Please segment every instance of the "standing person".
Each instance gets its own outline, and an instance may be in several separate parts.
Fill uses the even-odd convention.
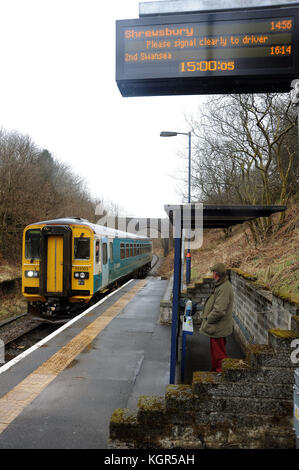
[[[213,272],[213,279],[216,280],[214,289],[212,293],[205,302],[203,313],[201,317],[202,323],[201,322],[200,332],[210,337],[210,349],[212,366],[211,371],[222,372],[222,359],[227,358],[226,347],[226,337],[233,333],[233,329],[232,312],[234,296],[231,284],[228,279],[225,265],[222,263],[218,263],[209,269]]]

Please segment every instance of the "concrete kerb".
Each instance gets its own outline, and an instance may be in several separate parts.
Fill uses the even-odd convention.
[[[160,323],[163,324],[171,324],[172,320],[172,303],[173,281],[173,274],[169,280],[169,281],[163,297],[161,301],[160,302]]]

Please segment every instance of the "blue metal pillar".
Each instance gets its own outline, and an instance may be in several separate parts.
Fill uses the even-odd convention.
[[[172,320],[171,343],[170,371],[170,384],[175,384],[175,378],[177,355],[177,336],[178,332],[179,310],[180,291],[181,273],[181,245],[182,241],[180,236],[175,239],[174,269],[173,288],[172,315]]]

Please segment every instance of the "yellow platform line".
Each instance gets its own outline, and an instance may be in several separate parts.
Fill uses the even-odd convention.
[[[74,360],[76,356],[92,342],[95,338],[111,321],[115,317],[123,310],[141,288],[146,284],[146,280],[141,280],[127,293],[125,294],[101,315],[58,351],[36,369],[10,391],[0,399],[0,433],[2,433],[8,426],[54,379]]]

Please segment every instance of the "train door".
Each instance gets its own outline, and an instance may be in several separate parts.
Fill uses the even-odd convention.
[[[48,236],[47,253],[47,268],[46,287],[46,291],[52,293],[59,293],[63,292],[63,235],[57,236]]]
[[[110,237],[108,241],[109,247],[109,279],[110,281],[114,279],[114,261],[113,244],[113,239],[111,238]]]
[[[102,237],[101,243],[102,247],[101,251],[102,255],[101,257],[102,261],[102,287],[106,286],[108,284],[109,280],[109,253],[108,238],[106,237]]]
[[[100,241],[99,239],[95,239],[94,251],[95,255],[94,270],[94,276],[95,282],[94,291],[97,291],[101,286],[101,260],[100,245]]]

